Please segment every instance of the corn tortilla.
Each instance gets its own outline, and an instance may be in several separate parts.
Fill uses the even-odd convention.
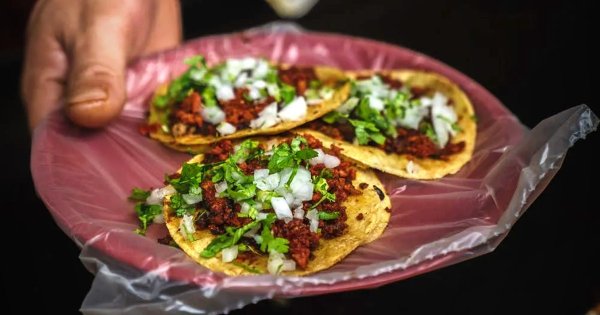
[[[387,153],[383,150],[376,147],[370,146],[353,144],[343,140],[337,140],[327,136],[320,132],[304,128],[295,129],[293,133],[312,135],[322,141],[324,146],[328,147],[332,144],[342,148],[342,154],[352,160],[363,165],[374,168],[383,172],[410,179],[434,179],[458,172],[471,158],[474,150],[477,130],[472,104],[464,92],[455,84],[441,75],[429,72],[410,70],[399,70],[395,71],[382,71],[378,72],[398,80],[412,87],[425,88],[430,91],[439,91],[451,99],[458,118],[457,124],[463,130],[450,139],[452,143],[465,142],[464,151],[451,155],[445,160],[426,158],[418,158],[405,154]],[[375,75],[374,71],[347,72],[349,77],[368,76]],[[408,164],[412,161],[412,165]]]

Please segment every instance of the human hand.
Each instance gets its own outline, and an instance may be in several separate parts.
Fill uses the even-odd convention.
[[[180,42],[182,36],[179,0],[38,0],[29,19],[26,50],[22,78],[22,95],[28,112],[29,124],[32,129],[50,113],[63,107],[66,114],[76,124],[86,127],[102,127],[119,115],[126,99],[125,82],[125,69],[128,62],[137,57],[175,46]]]

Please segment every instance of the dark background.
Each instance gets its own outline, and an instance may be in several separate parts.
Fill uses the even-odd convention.
[[[297,21],[307,29],[350,34],[398,44],[430,55],[469,75],[491,91],[527,126],[532,127],[542,119],[572,106],[585,103],[599,114],[596,79],[600,70],[595,63],[598,53],[592,48],[598,40],[596,4],[591,1],[439,1],[431,0],[375,1],[321,0],[308,15]],[[517,223],[504,241],[493,253],[430,273],[375,289],[280,301],[264,301],[233,313],[282,313],[295,314],[313,312],[338,314],[388,311],[405,314],[582,314],[600,302],[600,208],[597,201],[599,171],[593,149],[598,147],[600,137],[596,132],[570,150],[563,167],[545,191]],[[3,115],[0,121],[1,160],[3,168],[2,193],[5,207],[1,216],[0,308],[2,314],[56,311],[60,314],[76,313],[93,280],[78,259],[79,249],[55,224],[45,207],[35,194],[29,169],[30,139],[18,91],[25,23],[32,1],[3,0],[0,4],[0,91]],[[263,1],[186,1],[183,6],[185,38],[192,38],[206,34],[239,30],[278,19],[275,13]]]

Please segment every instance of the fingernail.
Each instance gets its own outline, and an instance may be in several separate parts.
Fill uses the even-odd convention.
[[[104,102],[108,99],[107,89],[105,89],[96,85],[79,85],[74,88],[70,91],[68,96],[67,103],[70,106],[86,106],[95,105],[99,103]]]

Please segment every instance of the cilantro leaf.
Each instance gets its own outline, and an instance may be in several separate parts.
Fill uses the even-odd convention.
[[[338,218],[339,216],[339,212],[336,211],[332,212],[327,212],[319,211],[318,215],[320,220],[333,220]]]
[[[162,205],[147,205],[142,203],[138,203],[135,207],[135,210],[138,216],[140,223],[140,227],[135,231],[141,235],[145,235],[146,232],[149,225],[153,222],[154,218],[162,213]]]
[[[129,197],[127,198],[130,200],[134,201],[138,201],[143,202],[150,196],[151,192],[149,191],[144,190],[140,188],[134,187],[136,188],[133,188]]]
[[[268,168],[271,174],[279,172],[284,169],[290,167],[294,165],[294,159],[293,153],[290,147],[287,143],[283,143],[275,148],[271,157],[268,164]]]
[[[226,233],[219,236],[212,240],[210,244],[200,253],[200,256],[204,258],[210,258],[215,256],[225,248],[230,247],[238,243],[238,242],[245,233],[255,227],[261,222],[255,221],[239,228],[226,227]]]
[[[307,144],[306,138],[301,137],[296,137],[289,145],[286,143],[281,144],[275,148],[269,161],[268,166],[271,174],[279,172],[286,168],[295,168],[303,161],[316,157],[318,154],[315,150],[308,148],[301,149],[301,144]]]
[[[258,141],[248,140],[244,140],[239,146],[239,147],[235,153],[231,155],[229,159],[236,163],[252,158],[256,154],[259,149],[259,143]]]
[[[420,132],[424,134],[428,137],[435,143],[438,141],[437,136],[435,132],[431,123],[427,122],[421,122],[420,127]]]
[[[165,94],[156,96],[153,100],[153,106],[160,109],[166,108],[167,105],[173,102],[180,102],[197,86],[192,77],[201,70],[206,71],[206,62],[202,56],[198,55],[187,59],[184,61],[190,68],[177,78],[171,81]]]
[[[350,119],[349,121],[354,128],[356,139],[358,140],[359,144],[363,145],[368,144],[371,140],[378,144],[383,144],[385,141],[385,137],[380,131],[373,123],[365,121],[357,120]]]
[[[307,140],[303,137],[297,136],[299,137],[295,137],[290,143],[291,150],[295,152],[300,150],[301,148],[301,144],[307,144]]]
[[[344,114],[336,111],[332,111],[324,116],[322,119],[325,122],[329,124],[332,124],[337,122],[341,122],[348,118],[349,116],[348,114]]]
[[[198,187],[202,179],[206,166],[198,163],[185,163],[182,168],[181,172],[180,177],[176,178],[168,178],[168,182],[175,188],[177,192],[184,193],[189,193],[190,189],[193,189],[193,187]]]
[[[289,248],[288,246],[289,242],[287,239],[276,237],[272,234],[271,230],[271,226],[277,218],[275,214],[272,213],[268,214],[266,219],[262,221],[263,227],[261,234],[262,241],[260,245],[260,251],[266,252],[275,251],[281,253],[287,253]]]
[[[295,87],[292,86],[284,83],[282,83],[280,90],[280,96],[286,105],[288,104],[294,99],[296,95],[296,91]]]
[[[238,202],[245,199],[249,199],[255,196],[256,194],[256,185],[252,183],[251,184],[247,184],[241,185],[237,184],[232,187],[227,189],[227,196],[233,199],[237,202]]]
[[[217,106],[216,90],[213,86],[209,86],[205,88],[204,89],[201,94],[203,103],[206,107],[213,107]]]
[[[184,60],[184,62],[186,65],[193,66],[201,65],[204,67],[206,67],[206,62],[205,58],[201,55],[197,55],[195,56],[189,57]]]
[[[354,111],[353,114],[361,120],[369,122],[375,125],[378,129],[385,130],[389,127],[390,123],[386,119],[378,110],[374,109],[369,106],[369,98],[362,98],[359,102]]]
[[[227,234],[222,234],[213,239],[209,244],[200,254],[201,257],[206,258],[211,258],[224,249],[233,245],[231,236]]]
[[[289,242],[286,238],[277,237],[270,240],[269,241],[267,245],[268,251],[275,251],[279,253],[287,253],[289,249]]]
[[[188,204],[185,200],[182,194],[177,193],[173,195],[172,195],[170,199],[169,204],[170,208],[175,212],[176,216],[181,217],[186,214],[190,214],[194,212],[196,206]]]
[[[311,210],[315,208],[324,201],[327,200],[331,202],[335,202],[336,198],[335,194],[328,191],[329,187],[325,178],[321,176],[317,177],[319,178],[314,179],[314,190],[322,195],[321,199],[316,203],[311,206]]]
[[[299,161],[308,160],[318,156],[318,154],[315,150],[311,149],[302,149],[294,153],[294,155],[295,159]]]
[[[265,77],[265,81],[269,83],[278,83],[279,81],[278,74],[276,70],[274,69],[270,69],[267,73]]]

